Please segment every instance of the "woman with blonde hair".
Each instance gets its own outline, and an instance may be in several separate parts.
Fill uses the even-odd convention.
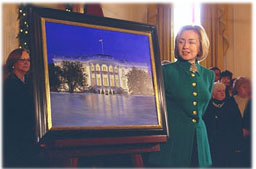
[[[175,56],[177,60],[176,62],[167,64],[162,66],[165,90],[166,101],[168,116],[168,123],[170,131],[170,136],[167,143],[161,145],[160,153],[155,153],[149,156],[149,166],[160,167],[209,167],[212,163],[205,124],[202,117],[210,100],[214,81],[214,73],[210,70],[205,68],[198,63],[208,56],[209,41],[206,33],[202,26],[196,25],[188,25],[182,27],[176,36],[175,41]]]

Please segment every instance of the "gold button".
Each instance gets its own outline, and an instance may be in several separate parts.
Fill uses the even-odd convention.
[[[193,101],[193,105],[196,106],[197,104],[197,102],[195,101]]]
[[[192,122],[195,123],[197,122],[196,119],[192,119]]]
[[[191,76],[194,77],[195,77],[195,73],[192,73]]]
[[[192,85],[194,88],[196,86],[196,82],[193,82]]]
[[[196,96],[197,96],[197,92],[193,92],[193,95]]]
[[[193,115],[197,115],[197,111],[193,111]]]

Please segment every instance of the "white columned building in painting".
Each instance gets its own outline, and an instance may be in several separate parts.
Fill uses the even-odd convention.
[[[144,71],[149,74],[149,66],[145,63],[130,62],[126,61],[118,60],[111,56],[102,54],[98,54],[90,57],[83,56],[79,57],[57,56],[53,57],[53,62],[55,66],[59,66],[61,69],[63,61],[78,62],[82,63],[82,70],[84,75],[85,81],[83,88],[84,92],[85,91],[92,88],[98,93],[103,94],[114,94],[118,93],[118,90],[122,90],[129,94],[128,81],[127,73],[132,70],[133,67]],[[62,89],[60,90],[64,91],[67,89]]]

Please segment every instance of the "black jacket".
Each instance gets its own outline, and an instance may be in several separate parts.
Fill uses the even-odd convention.
[[[3,92],[3,132],[4,136],[3,139],[4,157],[3,161],[5,167],[31,167],[31,163],[35,161],[33,159],[35,150],[35,133],[34,135],[35,121],[34,109],[33,104],[32,89],[28,83],[23,83],[15,74],[11,73],[8,78],[4,81]],[[31,162],[27,160],[33,160]]]
[[[242,133],[242,122],[240,112],[238,107],[233,97],[230,97],[222,102],[218,102],[217,100],[212,99],[209,104],[205,114],[203,118],[205,122],[207,128],[208,136],[211,152],[213,162],[213,166],[218,167],[229,167],[230,163],[233,162],[233,155],[235,151],[241,149],[243,136]],[[217,102],[218,107],[213,104]]]

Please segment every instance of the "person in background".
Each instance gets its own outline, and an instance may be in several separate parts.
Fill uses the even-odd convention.
[[[221,75],[220,82],[224,83],[226,86],[226,92],[225,90],[226,94],[226,97],[231,97],[232,95],[232,79],[233,73],[227,70],[226,70],[222,72],[221,71]]]
[[[178,60],[176,62],[168,64],[162,66],[168,117],[168,123],[170,131],[170,137],[166,143],[160,145],[160,152],[157,152],[150,154],[148,159],[149,167],[206,167],[212,164],[206,129],[204,121],[201,119],[204,113],[210,100],[215,77],[212,71],[201,66],[199,62],[207,57],[209,46],[209,41],[206,33],[202,26],[195,25],[188,25],[181,28],[175,39],[175,56]]]
[[[211,67],[210,70],[212,70],[215,74],[215,81],[213,82],[217,82],[220,81],[221,74],[221,70],[217,67]]]
[[[35,119],[33,108],[33,104],[32,89],[31,84],[29,80],[26,76],[30,69],[30,56],[28,50],[24,49],[14,49],[9,55],[5,64],[4,69],[3,99],[3,167],[40,167],[36,165],[36,151],[34,130],[35,124],[34,125]]]
[[[248,78],[244,77],[239,77],[234,81],[233,86],[233,91],[234,95],[233,98],[237,106],[236,106],[240,113],[240,117],[242,121],[243,142],[243,146],[241,151],[241,155],[242,156],[238,157],[242,159],[241,167],[251,167],[251,108],[251,99],[251,82]]]
[[[240,166],[240,164],[235,164],[236,159],[235,154],[236,151],[240,151],[241,147],[242,135],[241,129],[242,125],[240,118],[240,113],[237,107],[235,102],[230,98],[226,99],[225,92],[226,87],[223,83],[219,82],[215,82],[212,95],[212,98],[203,117],[207,128],[208,135],[211,151],[211,155],[213,164],[212,167],[231,167]]]

